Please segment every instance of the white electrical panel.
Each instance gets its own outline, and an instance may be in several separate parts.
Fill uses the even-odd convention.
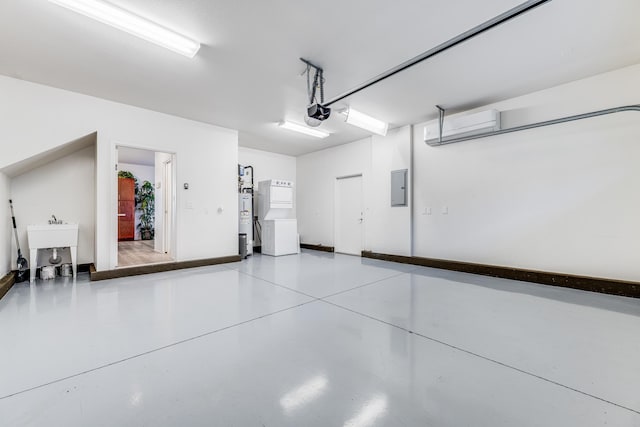
[[[401,170],[397,170],[391,171],[391,207],[402,206],[408,206],[407,201],[408,201],[407,192],[407,176],[408,172],[406,168]]]

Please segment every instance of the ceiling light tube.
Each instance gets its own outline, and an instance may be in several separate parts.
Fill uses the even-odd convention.
[[[98,21],[116,28],[190,58],[194,58],[200,47],[200,43],[132,13],[101,0],[48,0],[51,2]]]
[[[382,121],[355,110],[350,108],[343,113],[346,115],[346,123],[362,128],[376,134],[384,136],[386,135],[388,128],[388,123]]]
[[[289,130],[294,131],[318,138],[325,138],[330,136],[330,133],[302,125],[287,121],[284,121],[277,124],[282,128]]]

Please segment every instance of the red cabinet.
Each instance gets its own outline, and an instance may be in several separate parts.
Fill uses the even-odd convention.
[[[118,180],[118,241],[129,240],[134,240],[135,234],[135,183],[133,178],[120,178]]]

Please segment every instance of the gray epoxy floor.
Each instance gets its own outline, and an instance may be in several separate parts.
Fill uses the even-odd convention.
[[[0,304],[0,425],[5,426],[447,426],[640,426],[640,300],[630,299],[305,250],[301,255],[275,258],[257,255],[240,263],[90,283],[83,275],[75,282],[62,280],[15,285]]]

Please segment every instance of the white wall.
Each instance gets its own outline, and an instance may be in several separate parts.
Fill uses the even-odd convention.
[[[258,182],[271,179],[280,179],[294,182],[294,187],[297,187],[296,178],[296,157],[248,148],[239,147],[239,164],[253,167],[255,192],[257,198]],[[296,217],[297,205],[296,192],[294,192],[294,204],[293,217]],[[256,197],[254,201],[256,211],[253,215],[258,215],[258,201]],[[258,244],[258,239],[254,239],[254,243]]]
[[[419,256],[617,279],[640,280],[640,167],[640,114],[630,112],[517,133],[437,147],[429,147],[422,140],[423,124],[414,127],[414,177],[415,255]],[[503,126],[507,127],[596,110],[640,102],[640,65],[623,69],[487,106],[503,111]],[[440,213],[443,206],[449,207],[447,216]],[[423,214],[426,207],[432,207],[432,215]]]
[[[16,268],[15,261],[11,257],[11,240],[14,237],[11,235],[12,229],[11,217],[8,202],[10,198],[10,180],[5,174],[0,172],[0,199],[5,206],[0,209],[0,277],[1,277],[8,273],[12,268]]]
[[[0,93],[12,102],[0,103],[0,140],[22,149],[4,151],[0,164],[1,168],[78,138],[97,131],[96,218],[96,245],[95,260],[98,271],[115,267],[117,259],[117,178],[113,172],[117,159],[116,144],[176,154],[177,177],[179,190],[177,194],[177,261],[233,255],[237,253],[236,166],[238,162],[237,131],[223,128],[32,83],[0,76]],[[190,190],[181,190],[183,182],[189,182]],[[191,201],[192,209],[186,209],[186,201]]]
[[[640,281],[640,170],[640,113],[629,112],[533,130],[437,147],[427,146],[423,141],[423,123],[391,131],[386,138],[376,137],[298,157],[298,217],[302,243],[333,245],[333,182],[337,176],[364,172],[365,204],[365,249],[376,252],[472,262],[545,271],[636,281]],[[640,64],[483,107],[478,109],[494,108],[503,111],[503,128],[640,102]],[[409,208],[389,208],[389,170],[409,168],[413,206]]]
[[[257,188],[257,183],[264,180],[273,179],[281,179],[295,182],[296,178],[296,157],[253,149],[239,146],[238,155],[239,164],[246,166],[253,166],[255,175],[254,182]]]
[[[153,184],[155,183],[155,167],[153,166],[141,165],[118,162],[118,171],[129,171],[137,178],[139,187],[143,185],[146,180]],[[135,233],[134,240],[141,240],[141,233],[138,226],[142,212],[136,208],[135,213]]]
[[[94,262],[95,233],[95,147],[91,146],[77,151],[59,159],[12,178],[10,182],[11,194],[18,226],[21,249],[25,257],[29,259],[29,249],[26,229],[29,224],[46,224],[53,214],[58,219],[67,222],[79,224],[78,241],[78,263],[82,264]],[[14,243],[10,259],[15,259],[17,252]]]
[[[367,190],[370,186],[371,172],[371,137],[348,144],[334,147],[297,157],[297,210],[298,226],[301,242],[308,244],[319,244],[327,246],[334,246],[334,216],[335,186],[336,178],[351,175],[362,174],[365,202],[365,217],[363,234],[366,243],[369,230],[368,219],[369,211],[366,198]]]
[[[294,182],[294,185],[297,189],[296,174],[296,168],[297,162],[295,157],[281,154],[243,147],[239,147],[238,154],[238,160],[240,165],[253,167],[254,175],[255,196],[254,201],[254,216],[258,215],[259,204],[257,199],[258,195],[258,182],[271,179],[280,179]],[[293,217],[297,216],[297,191],[294,191],[294,202]],[[260,240],[258,236],[254,236],[254,246],[260,245]]]
[[[363,174],[363,202],[364,206],[363,243],[362,249],[376,252],[411,256],[411,199],[406,207],[390,207],[391,170],[407,169],[411,174],[411,126],[391,130],[386,136],[375,136],[349,144],[330,148],[298,157],[298,213],[301,242],[311,244],[334,246],[334,211],[336,178],[356,174]]]
[[[401,128],[390,130],[386,136],[372,136],[371,165],[371,177],[366,194],[366,205],[367,209],[366,222],[366,243],[364,249],[380,253],[411,256],[411,197],[408,197],[408,206],[390,207],[391,179],[391,171],[404,169],[408,169],[408,196],[411,192],[411,126],[406,126]]]

